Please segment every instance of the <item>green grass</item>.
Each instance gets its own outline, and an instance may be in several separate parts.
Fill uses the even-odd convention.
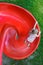
[[[17,61],[14,60],[6,57],[4,55],[3,58],[4,56],[3,65],[43,65],[43,0],[0,0],[0,3],[2,1],[3,2],[7,2],[11,3],[16,4],[25,8],[31,12],[35,17],[39,23],[41,31],[41,39],[40,44],[38,48],[34,53],[35,54],[33,54],[28,58],[23,60]]]

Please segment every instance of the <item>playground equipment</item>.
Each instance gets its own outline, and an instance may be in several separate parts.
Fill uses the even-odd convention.
[[[21,7],[14,4],[6,3],[0,3],[0,65],[3,65],[1,64],[2,62],[2,53],[4,52],[5,55],[13,59],[19,60],[24,59],[30,56],[37,48],[39,44],[40,40],[40,35],[41,31],[40,33],[40,28],[37,21],[31,13],[25,9]]]

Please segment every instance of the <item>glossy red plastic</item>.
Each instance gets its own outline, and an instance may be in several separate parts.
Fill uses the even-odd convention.
[[[17,60],[23,59],[29,57],[37,48],[38,46],[40,41],[40,36],[36,38],[30,46],[30,47],[27,46],[27,43],[25,43],[25,41],[28,36],[29,32],[32,30],[33,27],[34,27],[36,20],[33,15],[28,11],[27,10],[19,6],[15,5],[15,4],[10,4],[10,3],[0,3],[0,45],[2,45],[3,51],[5,55],[9,57]],[[13,31],[14,32],[14,36],[9,39],[9,41],[6,43],[6,39],[7,37],[6,37],[9,34],[9,31]],[[3,41],[3,36],[4,36],[6,29],[11,28],[10,30],[7,31],[6,35]],[[38,31],[40,31],[39,25],[37,24],[36,28],[38,29]],[[18,34],[18,39],[15,39],[16,32]],[[11,30],[11,29],[13,29]],[[11,32],[13,34],[13,33]],[[10,34],[11,35],[11,34]],[[1,48],[1,47],[0,48]],[[0,53],[1,53],[1,52]]]

